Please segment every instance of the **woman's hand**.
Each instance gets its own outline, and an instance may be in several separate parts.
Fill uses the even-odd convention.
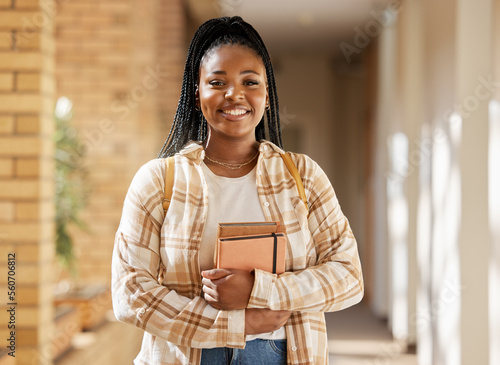
[[[254,279],[254,275],[248,271],[235,269],[213,269],[202,272],[203,279],[202,280],[204,296],[205,300],[213,307],[217,309],[227,310],[246,309],[253,287]]]
[[[285,325],[292,313],[293,312],[287,311],[275,311],[268,309],[245,309],[245,335],[251,335],[271,332],[276,330]]]

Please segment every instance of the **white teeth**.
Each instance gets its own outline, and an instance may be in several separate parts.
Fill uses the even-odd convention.
[[[223,113],[226,114],[237,116],[245,114],[248,111],[241,109],[235,109],[231,110],[223,110]]]

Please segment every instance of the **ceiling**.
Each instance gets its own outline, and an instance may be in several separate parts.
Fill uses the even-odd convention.
[[[340,43],[345,42],[353,44],[357,29],[363,30],[368,21],[376,19],[388,4],[391,0],[251,0],[189,0],[189,7],[191,12],[202,18],[225,15],[240,15],[245,20],[254,26],[261,35],[268,47],[274,50],[296,50],[335,53],[340,52]]]

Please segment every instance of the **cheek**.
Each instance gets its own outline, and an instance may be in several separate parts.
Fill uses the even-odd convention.
[[[216,105],[218,97],[216,93],[208,91],[203,91],[205,92],[200,92],[200,94],[199,98],[202,109],[208,109],[215,106]]]
[[[266,96],[265,92],[263,93],[259,93],[252,96],[252,102],[255,106],[255,107],[260,109],[264,109],[266,104]]]

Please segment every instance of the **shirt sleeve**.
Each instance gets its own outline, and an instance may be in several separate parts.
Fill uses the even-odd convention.
[[[330,182],[323,170],[313,161],[305,157],[296,163],[303,180],[309,203],[309,214],[308,223],[317,255],[316,265],[294,272],[286,272],[278,276],[261,270],[256,269],[254,284],[249,303],[248,308],[268,308],[272,310],[283,310],[313,312],[325,312],[341,310],[357,303],[362,299],[364,288],[357,244],[347,219],[342,212],[337,198]]]
[[[112,262],[112,296],[114,313],[118,320],[135,326],[176,345],[197,348],[220,347],[230,347],[243,348],[245,344],[244,310],[227,311],[214,309],[202,297],[189,298],[181,295],[164,285],[160,285],[157,280],[160,261],[160,239],[163,220],[163,210],[161,204],[163,196],[163,169],[161,160],[153,160],[141,168],[133,179],[126,196],[119,228],[116,234]]]

